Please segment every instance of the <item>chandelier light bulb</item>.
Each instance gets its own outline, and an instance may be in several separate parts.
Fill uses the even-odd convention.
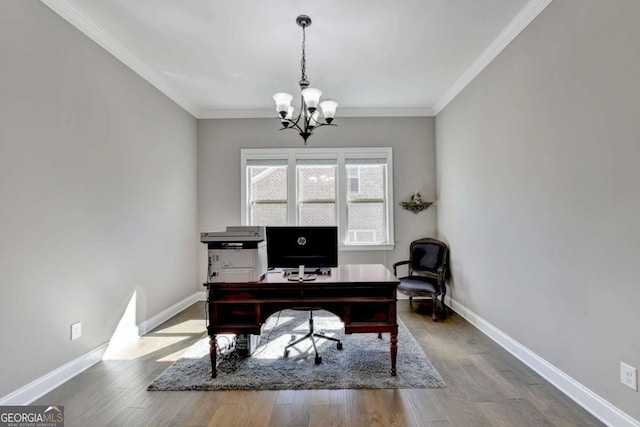
[[[281,117],[284,118],[286,116],[292,101],[293,97],[291,94],[285,93],[277,93],[272,97],[276,105],[276,108]]]
[[[290,120],[292,119],[295,108],[292,106],[291,105],[288,109],[288,111],[285,117],[285,119]]]
[[[285,116],[286,117],[281,117],[281,122],[283,126],[283,128],[288,128],[290,123],[292,123],[292,119],[294,111],[295,110],[293,106],[290,106]],[[276,107],[276,111],[280,114],[280,113]]]
[[[322,91],[316,88],[307,88],[301,91],[305,104],[310,112],[313,113],[316,109],[319,103],[320,98],[322,94]]]
[[[332,122],[335,115],[336,110],[339,104],[332,100],[327,100],[320,102],[319,106],[325,119],[328,124]]]

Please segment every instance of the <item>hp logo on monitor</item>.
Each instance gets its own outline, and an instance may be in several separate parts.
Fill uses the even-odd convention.
[[[299,238],[298,236],[297,242],[299,246],[303,246],[306,245],[307,241],[307,240],[304,236],[300,236]]]

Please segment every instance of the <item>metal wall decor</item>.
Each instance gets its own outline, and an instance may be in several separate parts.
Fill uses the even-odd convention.
[[[423,200],[421,195],[418,191],[411,196],[411,199],[408,201],[402,201],[398,204],[406,210],[408,210],[416,214],[428,208],[434,202],[428,202]]]

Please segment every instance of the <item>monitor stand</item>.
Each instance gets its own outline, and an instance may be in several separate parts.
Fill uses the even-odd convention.
[[[288,280],[291,281],[312,281],[317,279],[317,274],[306,274],[304,273],[305,269],[304,270],[304,265],[300,265],[298,269],[298,273],[293,273],[288,276]]]

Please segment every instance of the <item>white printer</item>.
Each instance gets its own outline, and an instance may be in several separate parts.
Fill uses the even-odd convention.
[[[207,282],[211,283],[222,282],[230,283],[243,282],[259,282],[267,272],[267,257],[265,227],[261,226],[227,226],[226,231],[214,232],[201,232],[201,242],[208,245],[208,263]]]

